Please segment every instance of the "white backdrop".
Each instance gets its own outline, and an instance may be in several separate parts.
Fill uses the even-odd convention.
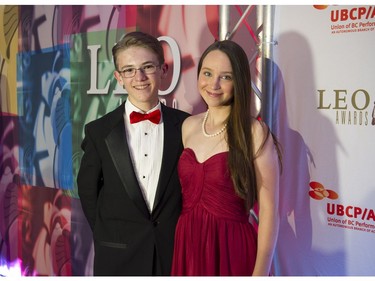
[[[375,91],[375,6],[315,6],[311,5],[299,6],[280,5],[275,8],[275,39],[278,43],[274,49],[275,84],[279,107],[276,116],[279,125],[277,132],[284,150],[284,169],[280,190],[281,198],[280,202],[281,224],[275,262],[275,275],[351,275],[375,275],[375,127],[374,123]]]

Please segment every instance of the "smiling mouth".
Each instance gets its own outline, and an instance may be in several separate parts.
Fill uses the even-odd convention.
[[[138,90],[143,90],[147,88],[148,86],[149,88],[149,84],[145,84],[147,85],[137,85],[132,87]]]
[[[205,92],[210,96],[216,97],[221,95],[221,93],[215,93],[208,91]]]

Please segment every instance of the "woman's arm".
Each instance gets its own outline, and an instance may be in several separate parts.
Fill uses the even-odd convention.
[[[257,180],[257,184],[259,211],[258,240],[258,247],[255,267],[253,273],[254,276],[268,276],[269,274],[274,252],[278,234],[279,226],[279,215],[278,211],[279,195],[279,179],[280,171],[278,153],[271,134],[269,134],[267,139],[264,144],[263,148],[258,151],[255,161],[255,168]],[[255,146],[259,148],[266,134],[263,126],[258,122],[254,122],[255,125],[253,129]]]

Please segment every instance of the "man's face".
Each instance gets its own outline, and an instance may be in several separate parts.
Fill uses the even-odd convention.
[[[158,101],[158,91],[161,84],[161,80],[166,76],[167,68],[166,64],[160,65],[156,54],[146,48],[140,47],[131,47],[121,52],[120,52],[117,58],[117,63],[118,69],[114,73],[115,77],[120,85],[124,87],[128,93],[128,99],[137,107],[146,111],[150,109],[156,105]],[[151,68],[153,73],[148,73]],[[136,69],[134,75],[134,69]],[[134,76],[131,75],[133,72]],[[126,77],[130,75],[131,77]]]

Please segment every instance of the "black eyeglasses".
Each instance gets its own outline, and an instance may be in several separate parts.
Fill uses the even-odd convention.
[[[151,74],[153,74],[156,72],[156,68],[161,66],[150,63],[147,64],[145,64],[145,65],[138,68],[130,67],[120,71],[118,69],[118,71],[123,78],[130,78],[134,77],[138,69],[139,70],[146,75]]]

